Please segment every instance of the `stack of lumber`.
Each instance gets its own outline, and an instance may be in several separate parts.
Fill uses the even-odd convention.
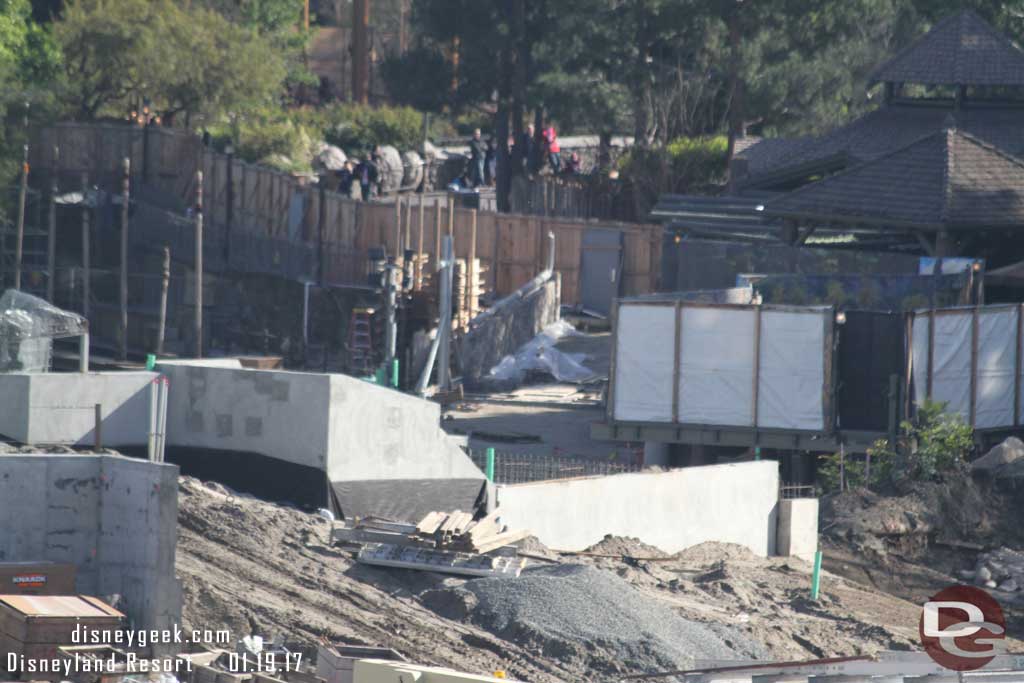
[[[497,511],[475,521],[473,513],[456,510],[451,512],[432,511],[415,525],[370,518],[359,520],[351,526],[337,524],[332,532],[332,539],[336,542],[360,544],[381,543],[468,554],[485,554],[511,545],[529,536],[531,532],[527,530],[512,531],[501,525]]]
[[[507,546],[522,540],[531,534],[528,530],[511,531],[501,524],[496,511],[475,522],[471,513],[456,510],[450,513],[435,511],[428,514],[417,524],[415,536],[427,544],[433,543],[433,547],[459,552],[481,554]]]

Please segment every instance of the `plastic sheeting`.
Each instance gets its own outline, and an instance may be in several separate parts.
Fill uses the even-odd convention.
[[[822,430],[825,426],[824,394],[825,390],[825,327],[831,316],[831,309],[816,309],[805,312],[767,310],[762,311],[758,404],[758,427],[801,430]]]
[[[646,422],[668,422],[672,420],[675,324],[675,307],[666,305],[623,305],[619,307],[616,329],[616,342],[613,392],[613,415],[616,420]]]
[[[88,326],[84,318],[78,315],[58,308],[39,298],[17,290],[8,290],[0,296],[0,373],[13,372],[46,372],[50,367],[52,339],[61,337],[78,336],[87,332]]]
[[[974,427],[983,429],[1013,426],[1017,340],[1017,310],[1013,307],[997,306],[980,309],[977,316],[977,351],[974,401],[975,409]],[[974,320],[973,308],[939,310],[934,316],[935,323],[931,399],[946,404],[947,412],[960,414],[966,422],[970,422],[971,404],[971,354]],[[915,403],[922,403],[928,396],[928,366],[930,311],[918,311],[913,323],[913,371]]]
[[[706,308],[684,308],[681,315],[679,398],[679,421],[683,423],[711,425],[753,426],[753,406],[752,393],[754,364],[754,335],[756,313],[753,309]]]
[[[524,345],[513,355],[506,356],[488,372],[491,378],[499,380],[512,380],[520,384],[528,371],[546,372],[559,381],[573,383],[584,382],[596,379],[596,373],[583,365],[586,354],[568,354],[556,349],[555,344],[562,338],[578,334],[572,326],[564,321],[558,321],[549,325],[531,341]]]
[[[1016,353],[1016,332],[1017,312],[1011,309],[999,311],[985,312],[979,314],[975,426],[979,428],[999,427],[1013,425]]]
[[[813,431],[825,430],[827,417],[826,398],[828,379],[825,368],[831,361],[826,332],[831,322],[832,308],[820,307],[798,310],[761,308],[760,347],[756,425],[754,412],[756,307],[715,307],[683,304],[680,312],[678,385],[673,387],[676,307],[637,302],[620,305],[616,330],[616,352],[613,394],[613,419],[621,421],[672,422],[674,389],[677,393],[678,422],[684,424],[774,428]]]
[[[935,402],[945,403],[947,412],[959,413],[967,422],[970,412],[972,311],[966,310],[960,312],[942,312],[934,316],[934,341],[931,397]],[[915,316],[913,327],[913,371],[915,387],[915,399],[918,404],[928,397],[928,355],[930,314]]]

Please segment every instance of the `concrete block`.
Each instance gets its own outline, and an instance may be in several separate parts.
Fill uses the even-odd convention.
[[[779,500],[777,539],[777,554],[781,556],[790,556],[813,562],[818,546],[818,526],[819,502],[817,498],[799,498]]]
[[[728,542],[745,546],[764,557],[774,552],[778,498],[778,464],[769,460],[731,464],[684,468],[663,472],[645,472],[498,487],[498,509],[503,523],[514,529],[529,529],[548,547],[565,550],[581,550],[599,541],[606,534],[634,537],[668,552],[675,552],[706,541]]]
[[[99,372],[85,373],[0,374],[0,404],[5,408],[0,413],[0,434],[20,442],[30,444],[53,444],[86,445],[94,443],[95,405],[101,404],[103,445],[112,447],[141,446],[147,444],[150,406],[149,385],[158,375],[148,372]]]

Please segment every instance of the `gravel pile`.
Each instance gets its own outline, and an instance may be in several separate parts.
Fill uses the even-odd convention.
[[[643,672],[691,667],[695,659],[725,659],[758,658],[764,655],[762,646],[731,627],[718,625],[713,628],[681,617],[661,601],[638,590],[613,573],[582,565],[560,565],[529,570],[517,579],[484,579],[469,581],[458,592],[468,599],[468,620],[504,638],[525,646],[540,649],[546,655],[562,660],[577,660],[607,672]]]

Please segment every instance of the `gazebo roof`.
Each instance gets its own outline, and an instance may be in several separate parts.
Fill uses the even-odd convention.
[[[931,85],[1024,86],[1024,52],[974,12],[970,10],[964,10],[941,20],[926,34],[897,54],[873,73],[871,82],[900,82]]]
[[[879,224],[896,228],[910,228],[934,230],[1024,226],[1024,162],[969,134],[950,128],[926,136],[896,151],[806,186],[767,203],[765,213],[776,216],[830,222]]]

